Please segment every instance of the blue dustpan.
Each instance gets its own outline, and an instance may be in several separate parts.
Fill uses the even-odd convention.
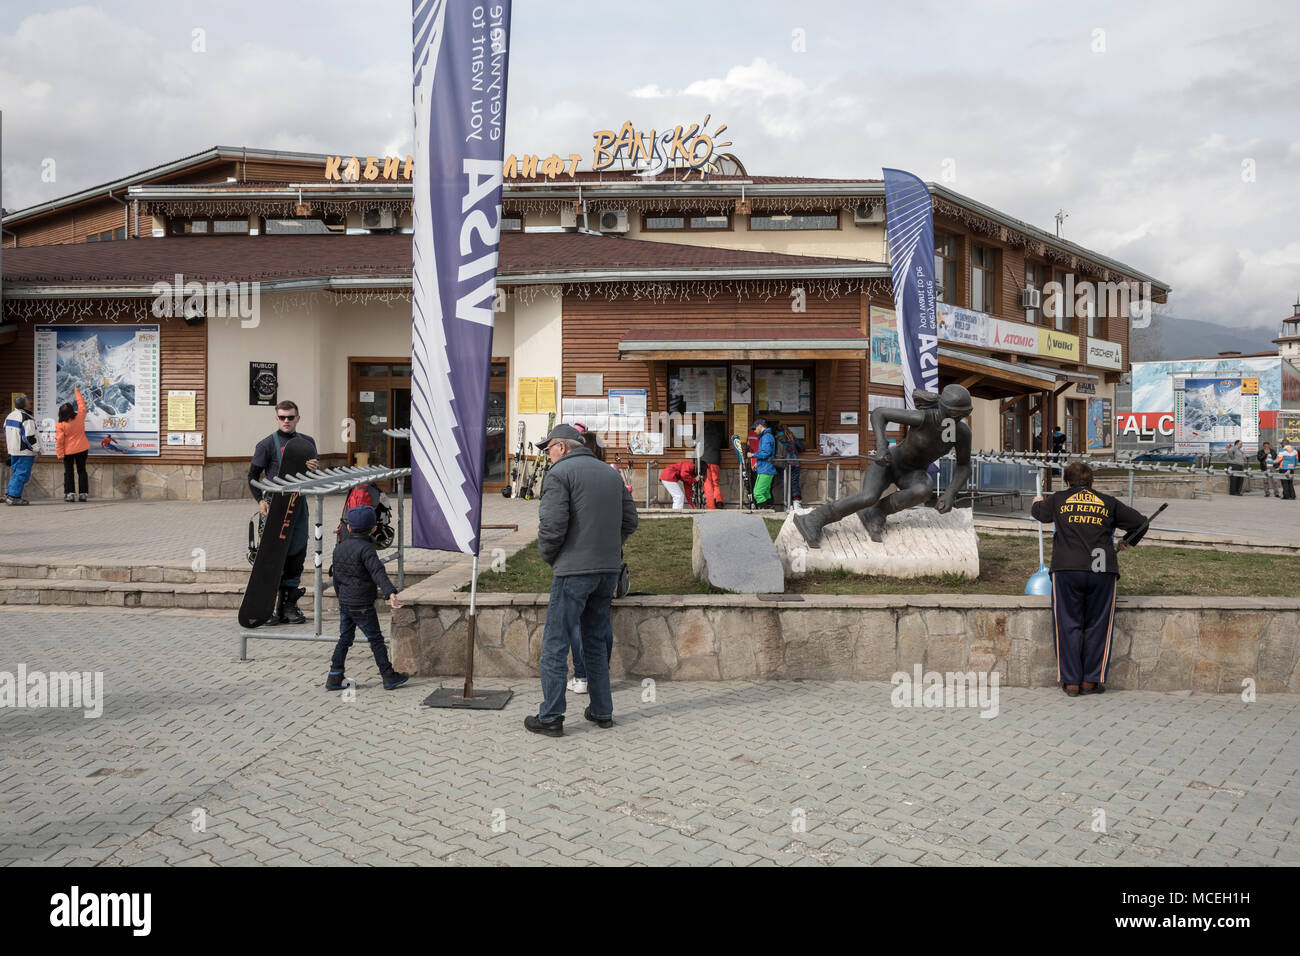
[[[1040,562],[1037,570],[1029,579],[1023,592],[1027,595],[1050,595],[1052,591],[1052,583],[1049,569],[1044,562],[1042,524],[1036,522],[1038,533],[1038,545]],[[1036,482],[1037,494],[1041,496],[1042,492],[1042,474],[1040,470],[1036,475]]]

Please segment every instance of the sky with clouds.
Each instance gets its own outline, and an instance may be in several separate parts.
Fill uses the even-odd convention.
[[[1007,0],[893,3],[744,0],[604,4],[588,0],[515,0],[506,151],[583,153],[589,167],[591,132],[629,120],[644,129],[701,121],[722,122],[750,173],[878,178],[883,165],[906,168],[1046,230],[1065,209],[1064,235],[1173,285],[1172,314],[1234,327],[1281,323],[1300,290],[1300,7],[1293,2],[1095,2],[1087,5]],[[115,0],[85,7],[33,0],[0,6],[0,107],[3,111],[3,205],[12,211],[219,144],[352,154],[405,154],[410,146],[409,6],[404,2]],[[46,158],[55,160],[55,182],[41,180]]]

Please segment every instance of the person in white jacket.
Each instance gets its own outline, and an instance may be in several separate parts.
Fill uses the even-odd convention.
[[[15,399],[13,408],[5,421],[6,448],[10,459],[11,475],[5,494],[5,505],[28,505],[29,501],[23,498],[23,491],[31,475],[37,446],[37,430],[35,420],[28,410],[28,399],[26,395],[18,395]]]

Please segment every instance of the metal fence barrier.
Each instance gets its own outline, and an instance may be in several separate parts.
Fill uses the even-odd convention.
[[[262,628],[239,631],[239,661],[247,661],[247,641],[252,639],[336,642],[338,638],[323,636],[323,516],[324,500],[327,495],[343,493],[361,485],[395,478],[400,480],[411,474],[411,468],[394,469],[377,466],[349,466],[327,469],[300,475],[251,482],[259,490],[276,494],[294,493],[315,498],[314,545],[314,583],[313,612],[314,634],[288,633],[275,629]],[[401,525],[403,485],[399,483],[398,500],[397,558],[399,563],[399,589],[404,585],[403,540],[404,536]]]

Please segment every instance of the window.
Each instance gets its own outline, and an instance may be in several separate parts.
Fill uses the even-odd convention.
[[[958,271],[959,241],[957,237],[949,233],[935,232],[935,276],[939,287],[939,300],[948,304],[957,304],[958,285],[957,281]]]
[[[266,235],[297,235],[326,234],[330,231],[322,219],[294,218],[272,219],[263,219],[262,233]]]
[[[731,226],[730,214],[722,213],[698,215],[689,215],[668,211],[657,211],[644,214],[642,220],[642,231],[730,230]]]
[[[1041,294],[1045,279],[1045,267],[1042,263],[1026,262],[1025,269],[1025,286],[1027,290],[1035,290],[1039,292],[1041,302]],[[1026,308],[1024,312],[1025,320],[1032,324],[1040,324],[1042,320],[1042,311],[1041,306],[1037,308]]]
[[[116,240],[124,240],[126,237],[126,232],[125,227],[120,227],[112,231],[112,238]]]
[[[755,403],[758,415],[779,417],[793,413],[811,414],[812,410],[812,383],[815,375],[811,366],[798,367],[759,367],[754,369],[755,389]]]
[[[212,232],[215,234],[247,234],[249,231],[249,223],[247,219],[218,219],[212,221]]]
[[[500,223],[500,232],[524,232],[524,217],[522,213],[508,211],[503,213]]]
[[[1106,296],[1096,294],[1096,287],[1094,286],[1093,301],[1087,318],[1087,336],[1102,338],[1103,321],[1107,314],[1107,307]]]
[[[997,310],[997,274],[996,270],[997,252],[993,248],[973,243],[971,250],[971,309],[994,315]]]
[[[1054,328],[1058,331],[1072,333],[1076,332],[1073,315],[1073,304],[1065,302],[1066,273],[1060,270],[1053,270],[1053,278],[1059,288],[1059,294],[1054,297],[1055,305],[1054,314],[1051,316]],[[1069,287],[1073,288],[1072,282]]]
[[[752,214],[749,218],[749,229],[753,231],[782,230],[837,230],[840,226],[839,213],[828,214]]]

